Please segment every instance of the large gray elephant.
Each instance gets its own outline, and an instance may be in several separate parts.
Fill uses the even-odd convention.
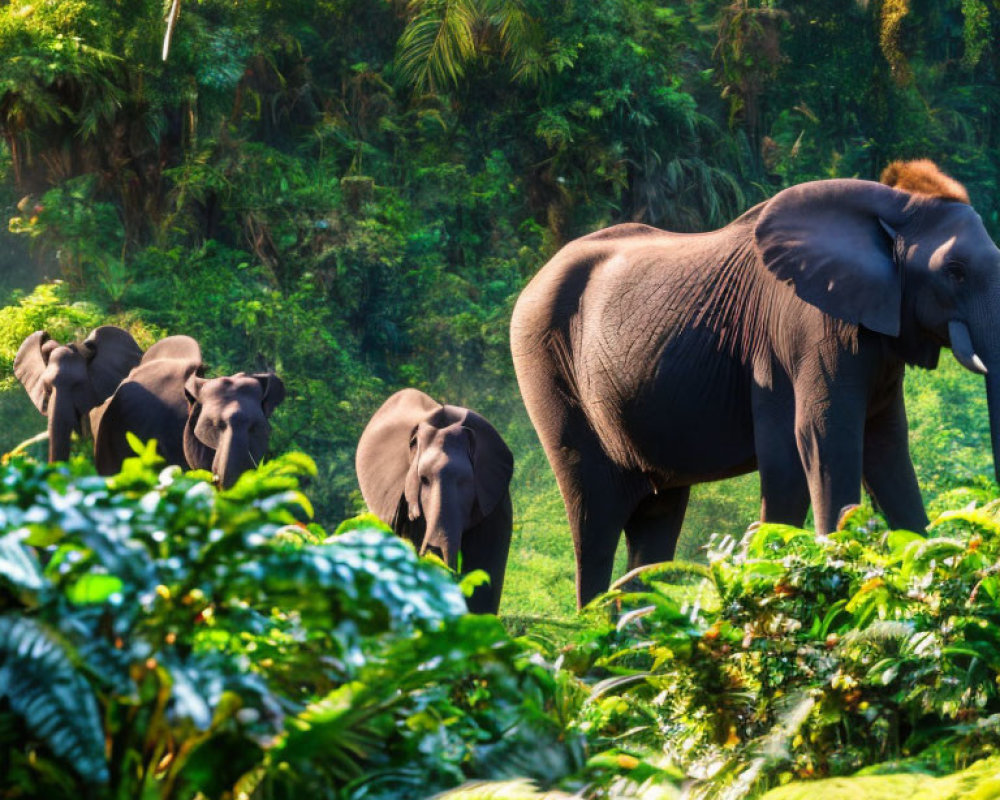
[[[490,576],[490,586],[478,586],[467,603],[473,613],[495,613],[499,607],[512,529],[512,509],[509,492],[514,457],[500,435],[485,418],[466,408],[441,404],[422,392],[411,388],[399,391],[386,400],[367,425],[359,441],[355,463],[362,495],[371,511],[401,536],[413,542],[420,553],[435,552],[453,569],[460,568],[463,575],[479,568]]]
[[[130,431],[142,440],[156,439],[159,452],[169,464],[212,471],[223,488],[231,486],[242,473],[257,466],[266,453],[270,434],[269,417],[285,395],[283,382],[273,373],[204,378],[200,347],[193,338],[181,335],[168,337],[153,345],[105,404],[94,413],[95,458],[99,474],[114,474],[120,470],[124,459],[133,454],[125,434]]]
[[[89,417],[92,411],[114,392],[119,383],[142,358],[142,350],[128,332],[116,326],[100,326],[92,331],[84,341],[63,345],[51,338],[46,331],[36,331],[25,339],[14,358],[13,371],[26,390],[35,407],[48,418],[49,462],[64,461],[69,457],[72,434],[88,435],[92,427]]]
[[[629,568],[672,559],[692,485],[760,470],[763,520],[802,525],[811,501],[817,532],[834,530],[840,510],[859,501],[863,480],[893,527],[921,530],[928,524],[909,454],[902,385],[905,364],[934,368],[945,345],[969,369],[986,375],[995,464],[1000,455],[1000,256],[962,187],[927,161],[892,164],[881,183],[849,179],[815,181],[788,188],[716,232],[680,235],[637,224],[618,225],[570,243],[542,268],[519,297],[511,322],[512,349],[519,387],[563,494],[577,555],[577,600],[582,605],[607,588],[621,531],[625,531]]]

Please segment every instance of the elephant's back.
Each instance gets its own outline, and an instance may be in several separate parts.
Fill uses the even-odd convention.
[[[612,282],[619,277],[628,280],[628,274],[642,269],[642,262],[655,259],[670,242],[686,235],[669,233],[643,224],[625,223],[600,230],[568,243],[540,268],[519,295],[512,314],[510,332],[513,358],[516,366],[519,359],[531,359],[534,352],[555,336],[568,336],[571,327],[578,322],[582,313],[592,316],[595,312],[586,309],[601,304],[593,285],[596,277],[610,274]]]
[[[703,234],[678,234],[632,224],[606,229],[571,243],[543,267],[519,300],[512,321],[512,349],[521,388],[533,419],[564,418],[551,407],[566,404],[580,409],[608,456],[619,465],[659,475],[665,484],[745,471],[754,454],[747,417],[751,372],[730,339],[737,334],[712,316],[721,303],[718,276],[724,272],[753,274],[752,214],[721,230]],[[710,450],[724,455],[700,457]],[[716,440],[733,446],[713,447]],[[738,287],[723,287],[737,295]]]
[[[119,386],[112,397],[91,418],[96,421],[95,450],[100,472],[118,471],[122,459],[132,454],[127,442],[126,432],[132,433],[142,440],[157,439],[158,450],[170,464],[186,466],[183,450],[183,431],[188,415],[188,403],[183,387],[193,368],[187,361],[159,360],[135,368]]]

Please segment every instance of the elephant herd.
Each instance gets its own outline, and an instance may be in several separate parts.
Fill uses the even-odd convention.
[[[268,419],[285,394],[283,382],[273,373],[243,374],[204,379],[200,347],[193,338],[181,335],[163,338],[144,352],[126,330],[113,326],[99,326],[81,343],[60,344],[43,331],[36,331],[24,340],[14,360],[14,371],[37,409],[48,417],[49,461],[68,459],[72,432],[93,435],[95,462],[100,475],[116,474],[132,451],[125,434],[131,433],[143,440],[156,439],[159,452],[169,464],[212,471],[224,488],[232,485],[241,473],[256,466],[266,453],[269,437]]]
[[[519,388],[564,499],[576,555],[578,605],[584,605],[609,586],[616,548],[624,530],[630,568],[672,559],[692,485],[759,470],[762,520],[802,526],[811,505],[818,534],[835,529],[842,508],[859,502],[863,484],[893,527],[922,531],[927,521],[909,452],[902,383],[906,364],[934,368],[944,346],[967,368],[985,376],[995,466],[1000,458],[1000,255],[963,187],[927,160],[891,163],[878,182],[853,179],[822,180],[791,186],[715,232],[681,235],[638,224],[616,225],[567,244],[533,277],[516,302],[511,321],[511,349]],[[156,439],[169,463],[212,470],[224,487],[261,460],[267,446],[270,414],[284,397],[283,383],[272,373],[204,378],[198,344],[187,336],[170,336],[143,353],[125,331],[105,325],[80,344],[61,345],[39,331],[28,337],[17,355],[14,371],[49,422],[50,460],[67,458],[71,430],[93,430],[96,462],[102,475],[116,471],[129,450],[124,433]],[[360,436],[356,460],[359,485],[369,509],[423,552],[435,552],[463,573],[483,568],[491,579],[469,599],[471,611],[497,611],[511,537],[513,455],[493,426],[473,410],[439,403],[416,389],[402,389],[384,402]]]

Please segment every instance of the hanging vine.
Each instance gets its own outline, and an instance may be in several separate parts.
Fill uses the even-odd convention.
[[[962,63],[968,69],[974,68],[981,60],[989,44],[990,38],[990,25],[989,10],[984,0],[962,0],[964,53]]]
[[[879,42],[881,50],[889,64],[892,73],[897,82],[901,84],[908,83],[912,78],[912,72],[907,59],[903,52],[900,44],[902,27],[905,19],[910,12],[910,0],[884,0],[881,9],[881,13],[879,33]]]

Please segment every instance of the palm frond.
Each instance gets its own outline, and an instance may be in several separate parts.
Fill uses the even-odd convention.
[[[438,90],[457,83],[476,52],[475,29],[480,17],[479,9],[475,0],[433,0],[411,4],[419,9],[399,39],[397,63],[404,78],[420,90]]]
[[[0,537],[0,587],[7,586],[19,595],[37,592],[44,584],[40,566],[34,554],[22,543],[26,532],[22,529]]]

